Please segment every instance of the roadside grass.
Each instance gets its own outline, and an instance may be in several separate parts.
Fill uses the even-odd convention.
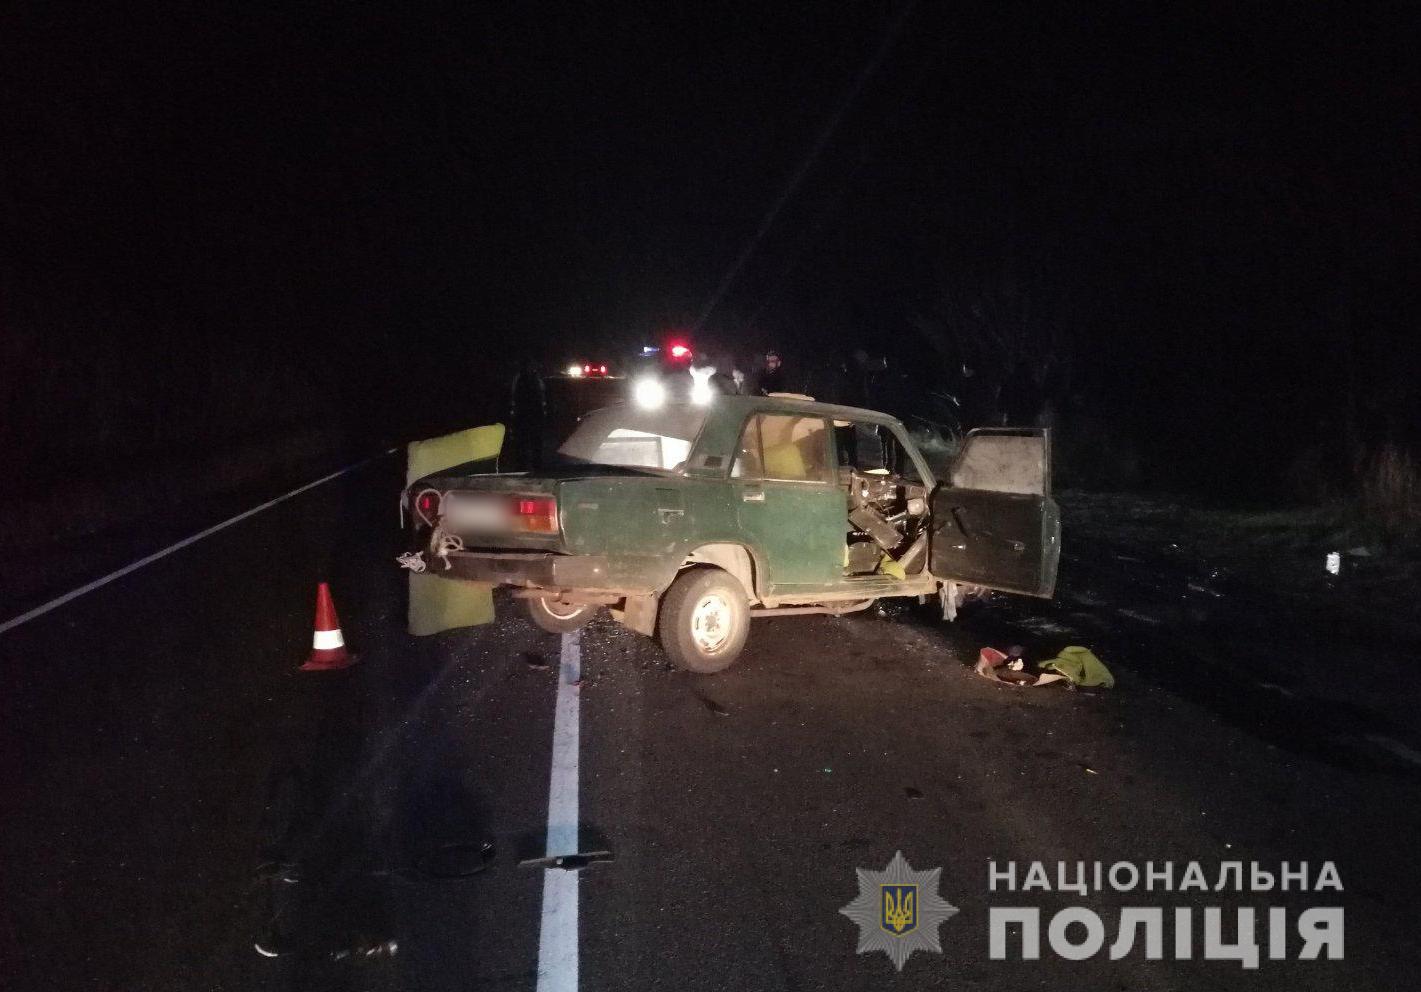
[[[1317,505],[1270,509],[1220,508],[1185,499],[1152,495],[1102,494],[1068,490],[1057,495],[1063,511],[1063,541],[1068,549],[1073,539],[1103,540],[1118,548],[1140,549],[1193,564],[1210,586],[1242,593],[1249,588],[1308,610],[1342,611],[1411,627],[1421,583],[1421,544],[1386,533],[1355,500],[1339,500]],[[1335,576],[1326,567],[1330,553],[1339,555],[1339,572]]]
[[[1396,444],[1385,444],[1363,459],[1358,482],[1358,501],[1365,519],[1387,536],[1404,543],[1421,542],[1421,458]]]

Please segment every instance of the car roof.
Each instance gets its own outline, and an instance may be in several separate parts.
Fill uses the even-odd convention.
[[[717,394],[711,405],[712,411],[718,411],[724,415],[746,415],[753,412],[785,412],[843,420],[866,420],[882,423],[898,423],[897,418],[883,412],[862,408],[820,402],[788,395],[746,396],[731,394]],[[670,406],[688,407],[694,405],[684,400],[666,404]]]

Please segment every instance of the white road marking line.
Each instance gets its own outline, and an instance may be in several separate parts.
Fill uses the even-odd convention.
[[[226,520],[71,591],[0,624],[0,634],[8,631],[102,587],[139,569],[261,512],[325,483],[350,473],[377,459],[393,453],[399,448],[393,448],[343,468]]]
[[[580,630],[562,634],[559,683],[556,701],[550,780],[546,856],[551,857],[578,853],[580,716]],[[537,992],[576,992],[578,985],[578,871],[565,869],[545,868],[537,973]]]
[[[1406,745],[1389,737],[1373,734],[1367,734],[1365,739],[1396,756],[1414,764],[1421,765],[1421,753]]]

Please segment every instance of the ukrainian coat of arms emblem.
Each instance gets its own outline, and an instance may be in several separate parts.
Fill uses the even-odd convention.
[[[860,954],[878,950],[884,951],[900,972],[911,954],[918,950],[942,953],[937,928],[958,910],[938,894],[940,868],[919,872],[913,870],[901,853],[897,852],[883,872],[857,868],[859,897],[839,911],[861,927],[857,950]]]

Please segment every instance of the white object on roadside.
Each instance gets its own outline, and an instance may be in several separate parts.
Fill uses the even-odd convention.
[[[704,367],[693,367],[689,369],[693,382],[690,397],[693,403],[699,405],[707,405],[711,403],[715,392],[710,385],[710,378],[715,372],[715,366],[706,366]]]
[[[1339,552],[1330,552],[1326,558],[1326,569],[1329,574],[1336,575],[1340,575],[1341,560],[1341,556]]]

